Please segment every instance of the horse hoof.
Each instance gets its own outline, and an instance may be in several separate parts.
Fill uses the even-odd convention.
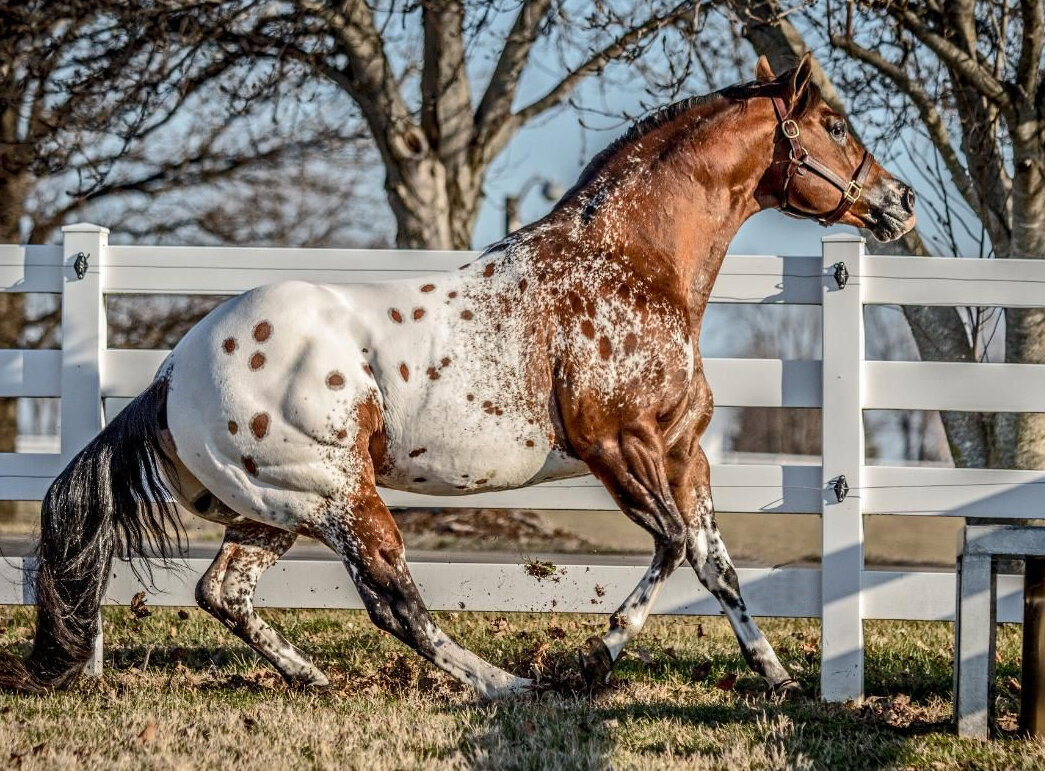
[[[769,692],[770,697],[776,700],[781,701],[791,700],[801,695],[802,691],[800,684],[794,678],[788,678],[771,686]]]
[[[600,637],[589,637],[584,645],[578,652],[578,661],[582,675],[588,688],[603,685],[608,681],[613,668],[613,659],[607,647]]]
[[[322,691],[330,688],[330,683],[328,678],[321,672],[317,670],[313,673],[300,675],[286,678],[288,684],[293,690],[312,691]]]

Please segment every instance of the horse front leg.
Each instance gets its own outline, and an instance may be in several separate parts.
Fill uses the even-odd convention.
[[[677,506],[671,492],[671,469],[666,461],[662,437],[654,424],[639,423],[624,428],[613,437],[588,444],[583,456],[595,476],[600,479],[628,517],[652,535],[655,547],[654,558],[640,582],[611,617],[608,632],[601,637],[590,637],[579,655],[582,671],[588,683],[605,682],[624,647],[641,631],[665,582],[685,558],[689,528],[687,519]]]
[[[799,689],[798,684],[781,664],[772,647],[748,612],[746,604],[742,596],[736,571],[717,526],[711,494],[709,465],[703,450],[697,448],[696,485],[692,488],[695,514],[689,525],[687,540],[687,558],[701,582],[719,602],[736,636],[743,655],[750,668],[765,679],[774,695],[786,695]]]

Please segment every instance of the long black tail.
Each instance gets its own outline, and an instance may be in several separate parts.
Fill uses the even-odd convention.
[[[159,379],[118,415],[85,449],[81,451],[51,485],[41,506],[41,532],[36,579],[37,627],[33,647],[25,662],[6,655],[0,662],[0,690],[43,691],[65,687],[74,681],[91,655],[98,630],[98,613],[108,581],[112,561],[117,549],[123,554],[153,552],[167,559],[181,543],[182,529],[160,471],[170,471],[171,462],[161,449],[160,432],[166,424],[166,382]]]

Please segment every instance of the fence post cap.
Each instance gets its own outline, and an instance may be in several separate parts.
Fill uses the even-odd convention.
[[[857,234],[847,233],[839,233],[822,237],[822,243],[864,243],[866,242],[865,238]]]
[[[80,222],[63,226],[61,229],[63,233],[94,233],[109,234],[110,230],[106,227],[86,222]]]

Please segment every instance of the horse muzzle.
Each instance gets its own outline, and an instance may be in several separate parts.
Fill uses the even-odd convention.
[[[906,184],[894,179],[883,180],[865,193],[867,211],[862,215],[865,225],[876,239],[884,242],[896,240],[914,228],[916,221],[915,209],[916,197],[914,190]]]

